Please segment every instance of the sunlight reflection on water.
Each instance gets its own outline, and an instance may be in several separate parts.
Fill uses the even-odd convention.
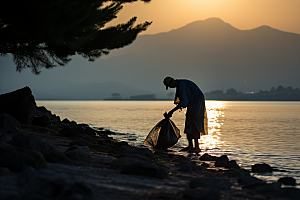
[[[221,146],[220,139],[221,132],[220,131],[221,126],[223,125],[221,117],[225,117],[223,110],[223,102],[217,101],[206,101],[206,109],[208,121],[208,135],[201,136],[200,143],[200,148],[206,150],[217,148]]]

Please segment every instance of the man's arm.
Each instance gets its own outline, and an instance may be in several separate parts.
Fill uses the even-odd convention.
[[[178,105],[177,106],[167,113],[164,114],[165,117],[170,118],[171,118],[173,114],[176,110],[181,109],[181,107],[182,106]]]

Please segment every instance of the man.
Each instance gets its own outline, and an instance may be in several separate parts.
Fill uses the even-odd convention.
[[[176,92],[174,102],[177,106],[167,113],[164,114],[164,116],[170,118],[175,111],[183,108],[187,108],[184,133],[188,136],[187,137],[189,145],[185,148],[180,151],[183,151],[193,152],[197,153],[201,151],[199,147],[198,139],[200,139],[200,133],[206,136],[207,132],[207,121],[205,103],[204,95],[203,94],[196,84],[189,80],[181,79],[176,79],[176,80],[171,77],[166,77],[163,82],[167,90],[169,86],[171,88],[176,88]],[[193,138],[195,146],[193,148]]]

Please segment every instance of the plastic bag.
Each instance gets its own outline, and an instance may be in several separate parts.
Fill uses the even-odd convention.
[[[165,118],[156,124],[150,132],[144,142],[145,145],[148,145],[154,147],[152,148],[165,149],[171,147],[177,143],[179,138],[181,137],[180,135],[180,131],[176,126],[173,121],[168,118]]]

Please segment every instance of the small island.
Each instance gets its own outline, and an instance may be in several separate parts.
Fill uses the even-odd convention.
[[[300,89],[298,88],[293,89],[292,87],[284,87],[280,85],[276,88],[272,87],[268,92],[268,90],[264,91],[260,90],[259,92],[245,92],[247,93],[239,92],[238,91],[232,88],[228,89],[225,93],[221,90],[217,90],[209,92],[210,93],[205,93],[205,96],[206,100],[224,100],[245,101],[300,101]]]

